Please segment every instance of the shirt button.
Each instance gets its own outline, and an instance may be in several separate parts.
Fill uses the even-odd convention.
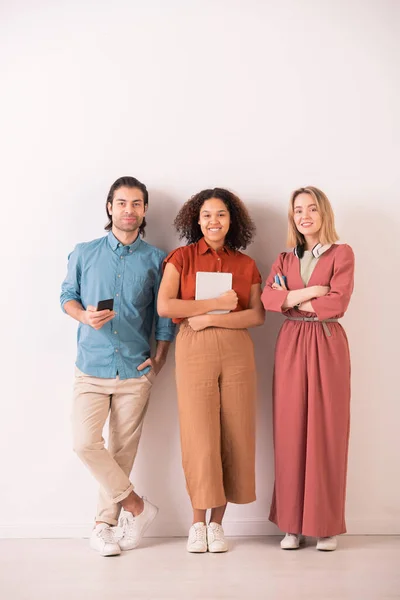
[[[120,259],[123,259],[123,256],[121,254]]]
[[[119,332],[115,331],[114,330],[114,334],[117,334]]]
[[[119,279],[121,276],[119,273],[118,275]]]
[[[134,251],[130,250],[129,253],[132,253]]]
[[[116,354],[118,351],[118,349],[115,349]]]
[[[117,293],[116,296],[117,297],[120,295]]]

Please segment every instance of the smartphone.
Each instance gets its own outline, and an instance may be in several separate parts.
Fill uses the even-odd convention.
[[[276,284],[281,285],[280,280],[278,275],[275,275],[274,281]],[[283,280],[286,286],[287,286],[287,281],[286,276],[282,275],[281,276],[281,277]]]
[[[108,308],[111,312],[113,310],[114,300],[112,297],[111,299],[103,300],[99,301],[97,307],[97,311],[107,310]]]

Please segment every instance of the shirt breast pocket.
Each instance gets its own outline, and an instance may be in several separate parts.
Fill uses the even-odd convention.
[[[144,308],[153,302],[153,286],[152,282],[145,278],[137,276],[130,276],[128,280],[125,283],[124,295],[127,302],[137,308]]]

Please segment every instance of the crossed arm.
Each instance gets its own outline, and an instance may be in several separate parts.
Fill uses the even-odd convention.
[[[224,314],[206,314],[210,311],[217,310],[233,310],[237,307],[238,298],[235,291],[231,290],[217,298],[208,300],[184,300],[178,299],[180,284],[180,274],[173,264],[167,263],[158,296],[158,313],[162,316],[173,318],[188,318],[189,325],[196,331],[212,326],[233,329],[241,329],[261,325],[264,321],[264,310],[260,299],[261,295],[261,289],[259,284],[252,284],[251,289],[249,307],[242,311]]]
[[[310,300],[326,295],[330,290],[330,286],[319,286],[317,285],[295,290],[289,291],[282,306],[284,310],[297,306],[299,310],[315,313],[315,311]],[[276,290],[280,290],[287,291],[287,288],[281,274],[277,273],[281,284],[273,283],[271,287]]]

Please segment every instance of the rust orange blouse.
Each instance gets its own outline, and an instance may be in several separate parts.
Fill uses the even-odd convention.
[[[199,242],[177,248],[166,257],[164,264],[172,263],[180,274],[180,286],[178,299],[191,300],[195,299],[196,272],[200,271],[232,273],[232,285],[238,296],[238,303],[235,312],[249,308],[251,285],[261,283],[261,276],[253,259],[239,251],[233,250],[225,246],[217,251],[208,246],[202,237]],[[184,319],[172,319],[177,324]]]

